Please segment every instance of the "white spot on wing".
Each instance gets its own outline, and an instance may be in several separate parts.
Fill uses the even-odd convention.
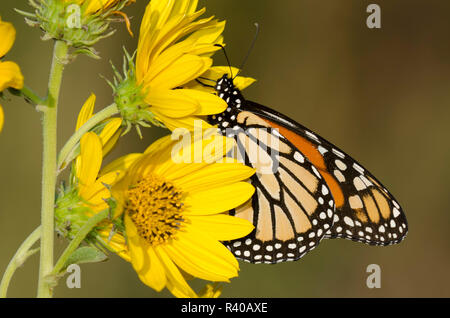
[[[353,168],[361,174],[364,174],[364,169],[356,163],[353,163]]]
[[[305,161],[305,160],[304,156],[297,151],[294,154],[294,156],[295,160],[296,160],[301,163],[304,163]]]
[[[336,159],[335,162],[336,166],[341,170],[343,171],[347,169],[347,167],[345,163],[338,159]]]
[[[343,159],[344,157],[345,159],[345,155],[341,152],[336,149],[333,148],[332,151],[334,154]]]
[[[324,185],[322,185],[322,193],[323,195],[327,195],[329,192],[328,188]]]
[[[399,216],[400,215],[400,211],[395,207],[393,209],[393,215],[395,218]]]
[[[361,179],[360,177],[355,177],[353,181],[355,187],[357,191],[360,191],[366,189],[366,185],[364,183]]]
[[[341,171],[336,169],[337,170],[333,170],[335,171],[333,172],[336,178],[340,183],[344,183],[345,181],[345,177],[342,173]]]
[[[348,225],[353,227],[354,225],[354,223],[352,219],[347,216],[344,217],[344,222]]]
[[[328,153],[328,150],[322,146],[318,146],[318,150],[323,156],[327,151]]]
[[[309,131],[305,131],[306,135],[310,138],[318,142],[319,140],[317,136],[311,132]]]
[[[322,178],[320,174],[317,169],[313,166],[311,166],[312,169],[315,175],[320,179]]]

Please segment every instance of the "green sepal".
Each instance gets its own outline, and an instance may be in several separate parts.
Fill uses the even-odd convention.
[[[74,251],[67,260],[61,271],[61,272],[65,270],[69,265],[73,264],[96,263],[107,261],[108,257],[103,252],[96,248],[88,246],[83,246]]]
[[[144,101],[147,94],[143,86],[138,84],[136,76],[136,69],[134,61],[136,52],[132,55],[129,54],[124,47],[123,74],[111,63],[114,75],[113,81],[107,81],[113,90],[114,100],[121,115],[125,129],[122,135],[124,135],[128,133],[132,127],[136,127],[139,136],[142,138],[142,134],[138,126],[147,127],[154,126],[161,127],[165,127],[155,116],[151,110],[151,107]]]

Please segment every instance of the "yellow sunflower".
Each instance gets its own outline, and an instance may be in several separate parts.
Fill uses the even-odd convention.
[[[214,136],[207,141],[201,140],[192,142],[190,149],[201,150],[206,160],[195,163],[189,162],[175,163],[174,156],[181,155],[184,149],[177,150],[176,143],[167,136],[154,143],[131,164],[129,158],[118,160],[105,169],[104,174],[119,167],[129,166],[123,176],[112,188],[112,194],[117,203],[116,217],[123,215],[129,260],[142,282],[160,292],[166,286],[176,297],[198,297],[185,280],[188,276],[215,282],[228,282],[230,278],[237,276],[239,268],[237,260],[221,242],[242,237],[253,231],[253,225],[248,221],[228,215],[227,211],[245,203],[252,195],[255,189],[246,181],[255,171],[235,161],[218,163],[230,147],[223,136]],[[212,297],[221,294],[217,288],[207,288],[201,295]],[[227,144],[223,149],[212,147],[216,144]]]
[[[180,89],[183,85],[196,79],[208,70],[212,64],[212,60],[209,56],[219,49],[215,44],[223,44],[222,33],[226,22],[215,20],[211,17],[197,20],[204,13],[206,9],[196,10],[198,0],[152,0],[147,6],[141,26],[136,58],[136,83],[141,89],[144,101],[150,106],[150,110],[160,122],[172,130],[178,127],[185,127],[193,131],[194,121],[200,116],[219,113],[225,110],[227,106],[225,102],[216,96],[197,89]],[[203,127],[211,127],[205,123]]]
[[[16,32],[14,26],[10,23],[2,21],[0,17],[0,91],[0,92],[9,87],[17,89],[23,88],[23,84],[24,80],[23,76],[19,67],[16,63],[9,61],[3,62],[1,59],[8,53],[12,46],[15,40]],[[0,104],[0,131],[2,130],[4,119],[3,109]]]

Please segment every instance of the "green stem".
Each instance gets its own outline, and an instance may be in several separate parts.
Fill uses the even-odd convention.
[[[79,142],[82,136],[93,128],[98,124],[104,120],[119,113],[119,111],[115,103],[114,103],[100,111],[94,115],[82,126],[76,131],[66,143],[61,150],[58,157],[57,168],[58,166],[58,173],[65,168],[72,158],[69,157]]]
[[[25,86],[20,90],[20,94],[28,101],[35,105],[44,105],[46,104],[45,100],[37,95],[33,90],[26,86]]]
[[[40,226],[34,230],[21,245],[9,263],[2,278],[0,285],[0,298],[5,298],[7,295],[7,291],[11,280],[17,268],[21,266],[25,262],[28,257],[38,251],[36,250],[30,251],[31,247],[38,241],[41,235],[41,228]]]
[[[105,219],[109,216],[109,209],[106,209],[89,218],[85,225],[79,230],[73,239],[60,257],[52,271],[51,275],[58,275],[64,268],[68,259],[71,255],[78,247],[85,238],[91,231],[96,225]]]
[[[56,41],[54,47],[53,58],[50,75],[48,90],[48,94],[46,106],[41,108],[42,113],[43,137],[43,157],[42,180],[42,191],[41,222],[42,228],[41,237],[40,266],[39,270],[38,297],[43,298],[47,298],[52,297],[52,289],[46,277],[50,274],[53,268],[54,226],[54,210],[56,179],[57,141],[57,109],[61,84],[62,80],[62,75],[66,61],[68,52],[68,45],[62,41]]]

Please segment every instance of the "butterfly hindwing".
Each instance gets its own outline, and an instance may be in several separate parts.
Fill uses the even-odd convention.
[[[249,235],[242,239],[236,240],[228,243],[230,250],[239,258],[252,262],[274,263],[298,259],[316,247],[327,231],[333,225],[334,203],[331,193],[321,175],[313,165],[283,137],[278,135],[277,130],[270,127],[259,117],[251,113],[243,111],[237,116],[237,120],[244,129],[235,130],[237,145],[243,160],[246,164],[255,168],[256,173],[250,180],[256,190],[251,201],[230,213],[248,220],[254,224],[255,230]]]

